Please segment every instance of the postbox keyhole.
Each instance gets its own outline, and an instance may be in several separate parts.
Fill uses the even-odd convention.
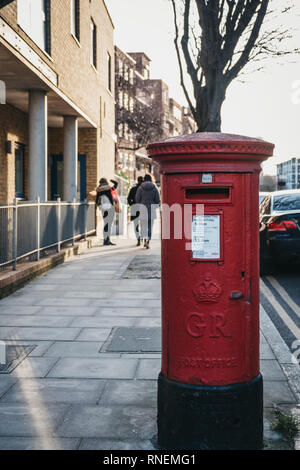
[[[245,277],[245,271],[242,271],[241,273],[243,280]]]

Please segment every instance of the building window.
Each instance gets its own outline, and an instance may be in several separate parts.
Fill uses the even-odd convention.
[[[26,33],[41,49],[50,54],[50,0],[18,0],[17,7],[17,19],[19,25]]]
[[[176,106],[174,106],[173,109],[173,114],[175,118],[176,119],[180,121],[182,117],[182,114],[181,109]]]
[[[134,100],[131,96],[129,99],[129,108],[130,112],[133,112],[134,110]]]
[[[121,139],[122,138],[124,134],[124,130],[123,123],[119,123],[118,128],[118,135]]]
[[[123,106],[123,92],[121,91],[119,91],[118,96],[119,107],[122,108]]]
[[[107,55],[107,64],[108,82],[108,90],[111,91],[112,91],[112,63],[111,56],[108,52]]]
[[[91,18],[90,27],[90,34],[91,54],[91,63],[96,69],[97,67],[97,28],[93,20]]]
[[[118,67],[118,71],[120,76],[121,75],[122,77],[123,73],[123,64],[122,60],[119,60]]]
[[[25,145],[16,143],[15,146],[15,197],[18,198],[24,198],[25,194],[25,176],[24,172],[25,164]]]
[[[128,70],[128,66],[125,62],[124,65],[124,69],[123,67],[124,73],[124,78],[127,82],[129,77]]]
[[[124,137],[127,141],[129,138],[129,128],[128,123],[124,123]]]
[[[71,14],[71,33],[79,42],[80,38],[80,0],[70,0]]]
[[[124,107],[127,111],[129,108],[129,97],[127,93],[124,93]]]
[[[133,86],[134,82],[134,71],[131,67],[129,70],[129,80],[130,84],[132,84]]]

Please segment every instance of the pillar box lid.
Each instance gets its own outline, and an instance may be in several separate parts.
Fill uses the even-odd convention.
[[[205,156],[218,160],[222,159],[229,160],[254,160],[262,161],[273,155],[274,145],[261,139],[231,134],[206,132],[173,137],[160,142],[152,143],[147,146],[148,155],[154,159],[167,161],[170,157],[173,160],[172,156],[177,156],[176,160],[184,160],[205,159]]]

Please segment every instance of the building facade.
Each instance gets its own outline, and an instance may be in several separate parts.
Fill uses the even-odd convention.
[[[300,188],[300,158],[293,158],[289,160],[276,165],[277,166],[277,183],[278,189],[296,189]]]
[[[35,200],[39,197],[42,201],[60,198],[64,200],[84,200],[90,191],[94,189],[100,176],[112,177],[114,173],[115,145],[115,101],[113,25],[104,0],[55,0],[38,2],[34,0],[13,0],[0,9],[0,82],[2,89],[0,104],[0,202],[10,202],[17,198]]]
[[[131,52],[125,53],[116,46],[115,53],[116,122],[117,143],[116,148],[116,172],[128,178],[130,182],[147,173],[152,173],[157,182],[159,178],[159,170],[157,165],[147,156],[146,145],[151,142],[186,133],[196,132],[195,122],[189,112],[172,98],[169,97],[169,88],[162,80],[150,78],[150,59],[144,52]]]

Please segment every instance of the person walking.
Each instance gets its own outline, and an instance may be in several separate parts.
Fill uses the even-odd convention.
[[[137,191],[136,196],[136,202],[144,206],[143,210],[140,211],[141,231],[141,235],[144,240],[144,247],[149,250],[150,247],[150,242],[152,235],[153,224],[156,217],[156,208],[160,203],[160,199],[159,192],[157,187],[152,181],[152,177],[150,174],[146,174],[144,178],[144,182],[140,186]]]
[[[114,219],[116,211],[115,207],[117,202],[116,189],[118,186],[118,182],[114,180],[110,180],[113,185],[111,186],[106,178],[100,178],[99,185],[96,190],[96,205],[101,208],[102,213],[104,222],[103,235],[104,241],[103,245],[115,245],[115,243],[111,242],[110,238],[112,226]]]
[[[134,227],[134,232],[137,239],[137,246],[140,246],[141,242],[140,229],[140,214],[135,205],[136,203],[136,194],[138,189],[141,185],[145,179],[141,176],[139,176],[137,180],[137,184],[132,187],[129,192],[128,196],[127,201],[130,207],[131,215],[131,221],[133,221]]]

